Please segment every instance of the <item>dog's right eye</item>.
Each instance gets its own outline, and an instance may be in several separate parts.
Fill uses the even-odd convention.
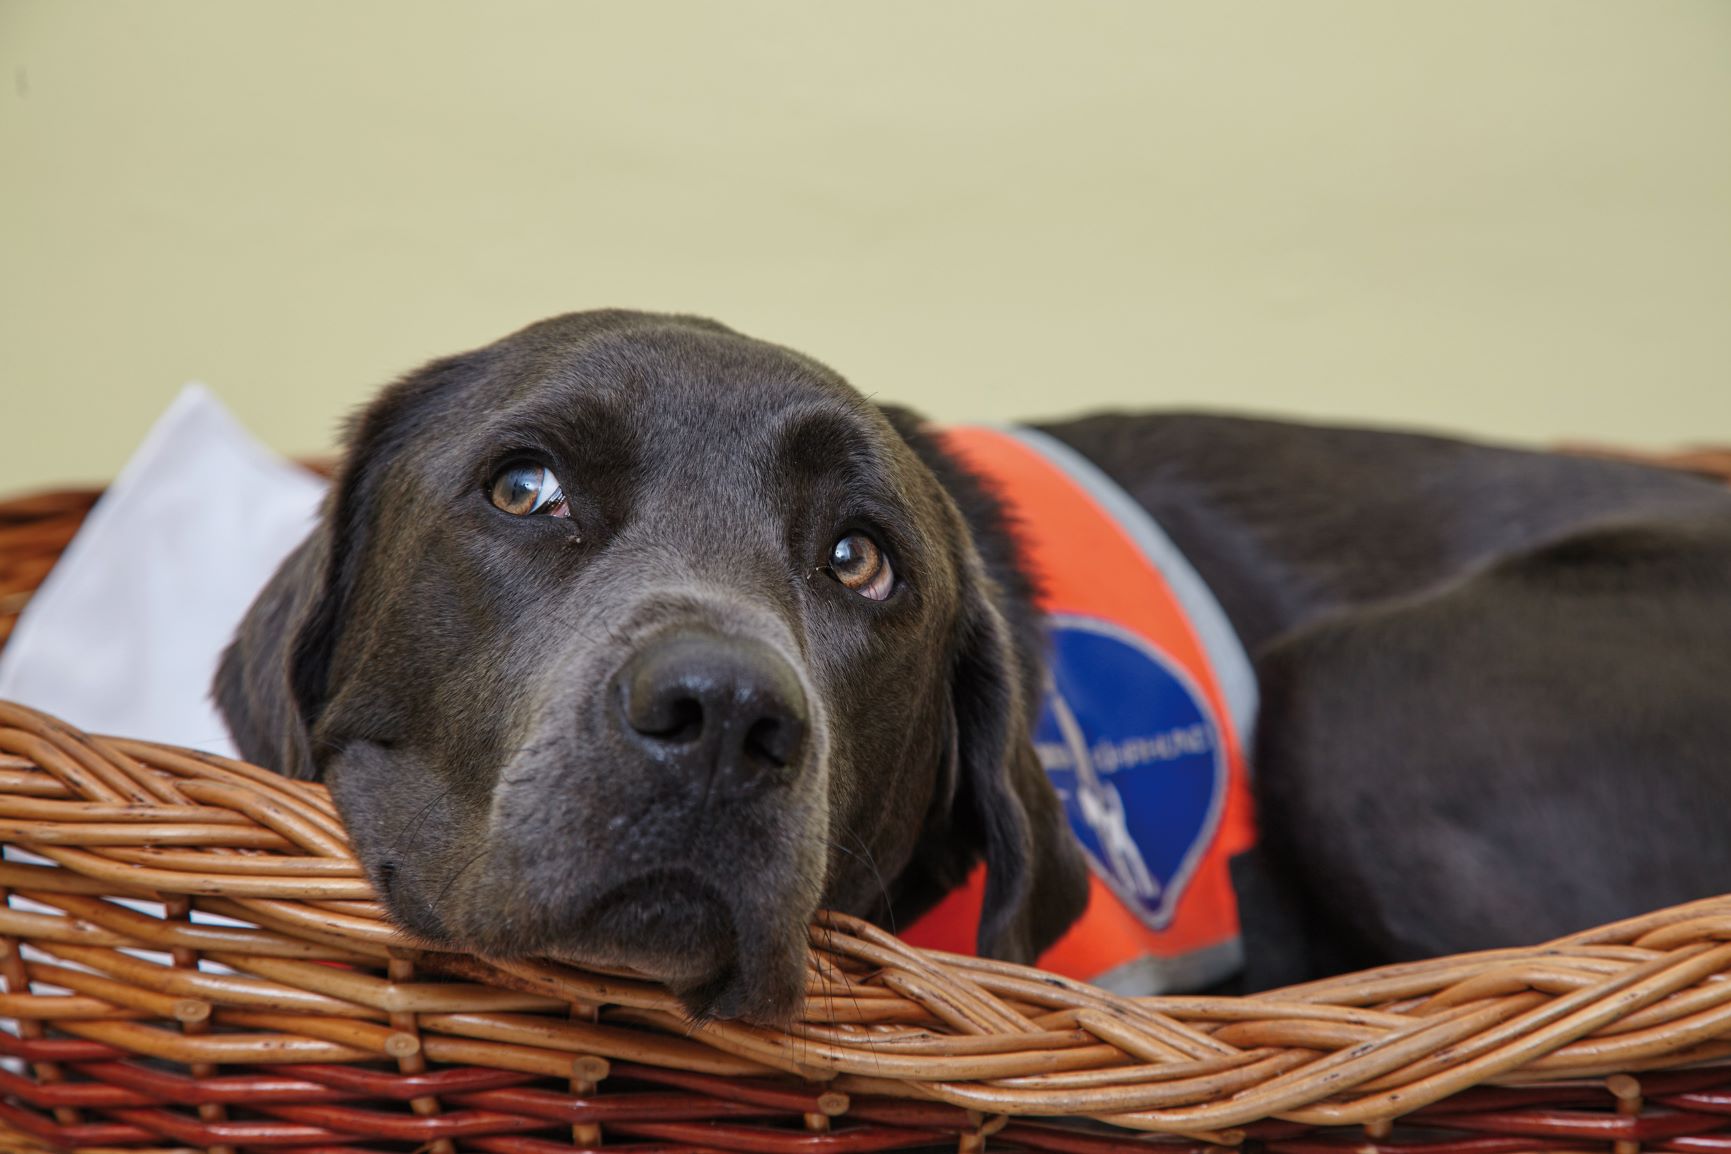
[[[519,461],[507,465],[496,474],[491,484],[490,499],[497,508],[515,516],[546,515],[557,517],[569,517],[568,502],[557,479],[548,468],[533,462]]]

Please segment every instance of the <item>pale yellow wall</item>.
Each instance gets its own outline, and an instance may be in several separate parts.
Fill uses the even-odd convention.
[[[184,378],[204,378],[279,447],[319,450],[346,409],[399,370],[559,310],[617,304],[704,312],[827,359],[865,389],[952,418],[1045,414],[1099,405],[1207,405],[1426,424],[1526,439],[1589,437],[1648,443],[1731,438],[1731,2],[1555,0],[1287,3],[553,3],[291,2],[105,3],[3,0],[0,30],[0,489],[110,473]]]

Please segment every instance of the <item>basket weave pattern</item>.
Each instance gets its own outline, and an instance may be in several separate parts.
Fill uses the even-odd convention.
[[[90,490],[61,490],[15,499],[0,505],[0,647],[7,641],[26,602],[50,571],[100,494]]]
[[[0,703],[0,835],[11,849],[0,873],[8,904],[0,913],[0,1012],[21,1026],[0,1048],[30,1067],[0,1076],[0,1120],[29,1135],[71,1146],[120,1146],[166,1140],[215,1148],[306,1144],[329,1153],[371,1139],[462,1142],[465,1149],[538,1152],[560,1148],[548,1131],[590,1146],[603,1122],[611,1135],[758,1149],[828,1133],[832,1149],[872,1149],[987,1129],[1009,1115],[1083,1115],[1121,1127],[1191,1135],[1191,1142],[1238,1143],[1249,1133],[1281,1147],[1303,1127],[1380,1124],[1477,1085],[1584,1078],[1731,1057],[1731,899],[1708,900],[1529,950],[1507,950],[1394,967],[1251,998],[1123,998],[1014,965],[918,951],[855,919],[825,914],[813,928],[807,1004],[786,1032],[735,1023],[689,1024],[666,991],[643,981],[540,962],[495,962],[415,948],[384,920],[323,789],[224,759],[138,742],[88,737],[30,709]],[[1664,1114],[1666,1134],[1724,1132],[1731,1118],[1708,1108],[1731,1073],[1712,1069],[1686,1083],[1684,1115]],[[604,1095],[597,1084],[616,1076],[652,1089]],[[1627,1077],[1600,1095],[1652,1093]],[[666,1088],[706,1091],[716,1102],[666,1096]]]
[[[1430,1154],[1495,1154],[1522,1149],[1731,1151],[1731,897],[1699,902],[1537,947],[1416,962],[1247,998],[1124,998],[1023,967],[915,950],[871,926],[834,914],[817,920],[804,1012],[785,1030],[684,1020],[674,999],[650,982],[545,963],[499,962],[423,949],[391,928],[352,856],[326,792],[249,765],[147,743],[89,737],[34,711],[0,702],[0,1020],[17,1028],[0,1036],[0,1152],[58,1149],[551,1154],[574,1149],[860,1151],[932,1146],[1063,1151],[1256,1145],[1284,1154],[1383,1148]],[[0,507],[0,637],[92,501],[77,493]]]

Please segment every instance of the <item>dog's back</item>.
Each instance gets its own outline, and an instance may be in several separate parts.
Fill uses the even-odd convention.
[[[1424,436],[1202,416],[1111,416],[1046,427],[1112,475],[1158,519],[1218,595],[1255,659],[1263,701],[1255,761],[1262,844],[1237,870],[1253,985],[1269,985],[1351,965],[1525,942],[1731,888],[1731,846],[1718,827],[1731,799],[1731,491],[1707,479],[1622,462],[1495,448]]]
[[[1597,526],[1695,524],[1698,532],[1731,534],[1731,489],[1690,474],[1619,461],[1499,447],[1419,434],[1196,414],[1109,414],[1040,426],[1096,463],[1151,513],[1208,581],[1250,650],[1320,615],[1425,592],[1512,556]]]

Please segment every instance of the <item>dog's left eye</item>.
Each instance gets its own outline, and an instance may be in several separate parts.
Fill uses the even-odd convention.
[[[496,507],[515,516],[548,515],[556,517],[569,517],[568,503],[558,480],[550,470],[534,462],[518,461],[507,465],[495,475],[490,488],[490,499]]]
[[[840,583],[862,596],[875,601],[886,600],[894,588],[895,576],[888,559],[879,545],[869,536],[856,532],[841,537],[832,547],[827,570]]]

